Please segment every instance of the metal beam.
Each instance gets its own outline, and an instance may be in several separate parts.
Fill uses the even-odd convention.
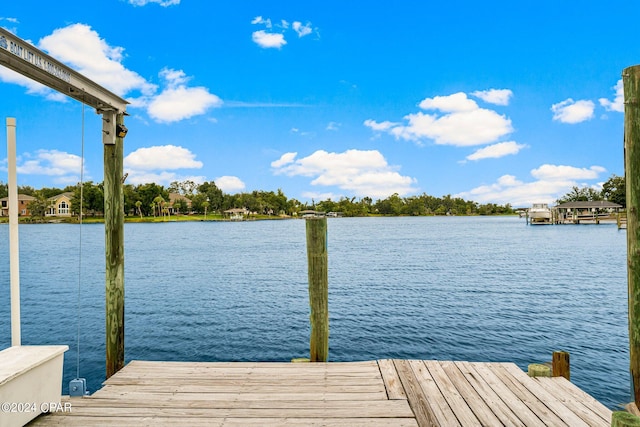
[[[111,110],[117,113],[125,113],[128,102],[60,62],[4,29],[0,27],[0,64],[44,85],[73,98],[96,109],[98,113]]]

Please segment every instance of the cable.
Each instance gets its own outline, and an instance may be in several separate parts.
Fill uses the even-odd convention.
[[[81,138],[81,149],[80,192],[80,206],[79,213],[80,217],[79,222],[79,249],[78,286],[77,311],[77,363],[76,378],[80,378],[80,336],[81,314],[80,316],[81,308],[81,290],[82,268],[82,241],[83,207],[83,191],[84,183],[83,179],[84,167],[84,143],[85,121],[85,105],[83,101],[82,106],[82,115]]]

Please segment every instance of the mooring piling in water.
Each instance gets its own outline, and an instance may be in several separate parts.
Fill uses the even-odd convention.
[[[552,377],[563,377],[570,381],[570,356],[568,352],[562,351],[554,351],[552,355]]]
[[[310,340],[310,362],[326,362],[328,358],[329,319],[328,314],[328,262],[327,239],[327,217],[311,217],[306,219],[306,232],[308,267],[309,296],[311,329]]]
[[[639,250],[640,232],[638,225],[638,210],[640,206],[640,107],[639,103],[640,91],[640,64],[623,69],[624,105],[624,157],[626,188],[627,228],[628,301],[629,334],[630,356],[630,366],[633,398],[636,406],[640,407],[640,254]]]

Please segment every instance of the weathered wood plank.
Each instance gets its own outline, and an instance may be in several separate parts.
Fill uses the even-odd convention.
[[[566,406],[556,397],[545,390],[541,385],[526,374],[514,364],[490,364],[491,367],[508,374],[512,376],[514,384],[519,384],[526,389],[555,414],[565,423],[569,426],[574,427],[588,427],[587,423]]]
[[[242,378],[238,377],[232,378],[218,377],[190,378],[186,379],[174,378],[154,378],[150,377],[138,378],[133,377],[125,378],[118,377],[110,379],[108,385],[121,385],[125,386],[148,385],[172,385],[178,383],[195,386],[199,385],[204,386],[211,385],[214,380],[216,386],[232,387],[235,386],[260,387],[273,385],[274,381],[273,377],[269,378],[265,377]],[[327,388],[334,387],[368,387],[375,390],[384,389],[384,384],[381,378],[354,378],[350,377],[340,378],[310,378],[306,379],[302,378],[289,378],[285,376],[278,378],[278,385],[289,387],[323,387]]]
[[[219,409],[280,409],[284,410],[305,409],[328,411],[355,410],[351,417],[367,417],[366,412],[371,411],[378,412],[384,410],[387,416],[400,417],[414,417],[407,400],[353,401],[349,400],[335,401],[324,401],[320,400],[310,401],[288,400],[261,400],[263,399],[236,401],[230,400],[222,401],[198,399],[176,399],[171,395],[167,394],[156,399],[131,399],[105,398],[95,399],[91,397],[79,399],[65,400],[71,403],[72,413],[81,408],[132,408],[136,407],[151,408],[159,408]]]
[[[384,386],[382,382],[376,386],[344,385],[322,385],[318,386],[313,390],[307,388],[303,388],[300,384],[253,384],[249,383],[233,385],[220,385],[216,383],[206,385],[196,384],[176,384],[176,382],[167,382],[160,384],[153,384],[135,383],[123,385],[120,387],[131,389],[138,389],[147,391],[151,391],[181,393],[237,393],[242,392],[265,393],[286,393],[290,392],[307,393],[319,393],[334,392],[347,393],[351,392],[358,393],[369,393],[380,392],[386,394]]]
[[[132,389],[118,386],[105,386],[91,396],[92,399],[107,398],[111,398],[152,399],[170,395],[175,399],[191,400],[196,398],[203,400],[295,400],[303,401],[316,400],[382,400],[387,399],[386,391],[379,391],[374,393],[330,392],[303,393],[299,391],[286,393],[280,392],[261,393],[251,392],[242,392],[198,393],[196,397],[193,393],[184,393],[171,390],[163,392],[151,389],[147,387],[147,390],[137,387]]]
[[[463,374],[465,378],[500,421],[501,425],[507,425],[517,427],[524,427],[525,425],[520,419],[502,399],[498,395],[480,374],[476,370],[471,362],[453,362]]]
[[[424,361],[424,363],[439,389],[459,422],[463,426],[479,426],[480,422],[469,407],[468,404],[462,397],[438,361]]]
[[[114,416],[143,417],[152,417],[201,418],[318,418],[406,418],[413,417],[413,413],[404,401],[397,400],[391,401],[378,401],[373,405],[363,405],[359,407],[352,407],[342,408],[338,407],[318,408],[311,407],[295,408],[241,408],[218,408],[194,407],[183,405],[176,407],[169,407],[157,404],[153,406],[142,406],[138,405],[124,406],[114,406],[110,404],[103,406],[73,406],[71,413],[59,415],[72,417],[79,416],[100,416],[106,414]]]
[[[510,373],[501,368],[500,364],[487,363],[486,365],[509,389],[517,398],[525,404],[543,421],[545,425],[564,426],[571,426],[561,416],[569,417],[567,409],[563,407],[561,408],[557,407],[553,410],[540,400],[541,399],[528,389],[523,382],[518,380]],[[583,421],[576,417],[576,427],[585,427]],[[530,380],[532,378],[525,374],[526,378]],[[557,415],[556,411],[560,412],[562,415]]]
[[[267,427],[272,426],[303,427],[315,426],[332,427],[417,427],[418,425],[414,418],[387,418],[383,419],[375,418],[251,418],[212,418],[206,419],[190,418],[187,424],[191,427],[237,427],[256,426]],[[174,427],[177,422],[176,418],[170,417],[109,417],[105,416],[95,417],[86,416],[68,417],[45,415],[35,420],[30,426],[66,426],[70,427],[105,426],[167,427]]]
[[[387,393],[388,399],[406,399],[406,394],[404,391],[394,364],[392,360],[387,359],[377,361],[380,371]]]
[[[537,379],[537,381],[555,396],[559,398],[563,397],[567,398],[570,397],[576,401],[579,402],[608,424],[610,424],[612,414],[612,410],[609,409],[590,395],[569,381],[564,381],[557,378],[548,378],[546,379]]]
[[[482,425],[487,426],[501,425],[501,422],[491,409],[479,394],[478,390],[475,389],[465,377],[458,367],[454,362],[446,361],[440,363],[453,385],[456,389]]]
[[[409,360],[408,363],[413,371],[416,378],[423,392],[420,398],[425,399],[430,407],[438,425],[451,426],[459,426],[460,424],[456,417],[436,383],[434,379],[426,368],[424,361],[418,360]]]
[[[416,418],[418,425],[423,426],[438,426],[437,420],[424,395],[423,389],[419,383],[413,370],[408,361],[402,360],[393,360],[402,385],[407,396],[408,402]]]
[[[484,363],[473,363],[471,364],[476,371],[487,383],[495,392],[499,397],[511,410],[528,427],[534,426],[543,427],[547,425],[515,394],[511,390],[508,386],[504,384],[500,378]]]
[[[559,400],[568,408],[578,416],[590,426],[595,427],[600,426],[605,427],[609,427],[611,421],[606,421],[584,404],[578,401],[572,396],[564,391],[557,383],[554,378],[546,378],[552,381],[539,382],[541,387],[542,387],[548,392]]]

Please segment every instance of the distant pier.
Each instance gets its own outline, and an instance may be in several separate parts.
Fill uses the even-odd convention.
[[[621,205],[607,201],[579,201],[563,203],[553,207],[545,207],[549,211],[545,214],[541,214],[539,204],[534,204],[534,208],[523,211],[528,224],[591,224],[610,223],[616,223],[619,228],[626,228],[626,212],[620,210],[623,208]],[[533,209],[537,210],[535,216],[530,213]]]

